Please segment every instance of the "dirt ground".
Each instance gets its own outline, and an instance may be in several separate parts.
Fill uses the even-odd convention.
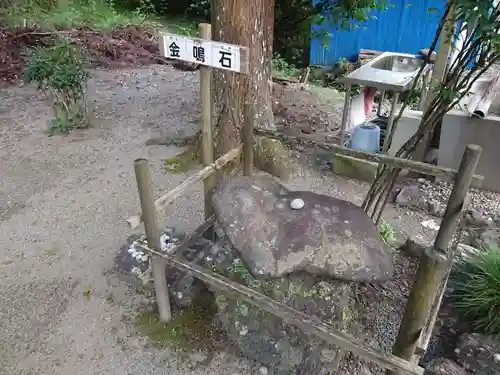
[[[148,338],[137,333],[130,319],[148,302],[148,297],[138,292],[115,273],[113,258],[131,233],[125,221],[128,216],[136,213],[139,207],[132,162],[137,157],[147,157],[153,165],[154,188],[157,193],[174,187],[186,178],[186,174],[166,174],[162,172],[162,160],[179,153],[179,149],[162,146],[145,146],[145,141],[153,135],[195,132],[198,115],[198,73],[175,70],[168,66],[153,65],[145,68],[95,72],[90,89],[93,125],[90,129],[75,131],[71,135],[49,137],[46,131],[51,114],[43,96],[30,87],[11,86],[0,91],[0,241],[3,245],[0,253],[0,374],[11,375],[45,374],[56,375],[110,374],[243,375],[256,373],[256,366],[229,352],[221,352],[202,366],[196,361],[181,361],[174,352],[148,344]],[[337,177],[324,167],[306,169],[288,184],[291,188],[308,189],[360,203],[367,189],[366,184]],[[202,222],[201,187],[175,202],[162,218],[162,224],[190,231]],[[327,125],[334,128],[339,108],[327,113],[333,102],[305,92],[298,93],[309,98],[294,108],[294,116],[318,116],[318,128]],[[435,233],[422,227],[423,214],[404,212],[390,206],[385,217],[402,233],[419,233],[420,239],[430,241]],[[329,159],[321,154],[319,160]],[[318,110],[311,115],[310,108]]]

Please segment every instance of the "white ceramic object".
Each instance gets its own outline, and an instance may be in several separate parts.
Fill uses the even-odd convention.
[[[293,210],[298,210],[303,208],[305,204],[305,203],[302,199],[298,198],[294,198],[290,203],[290,208],[295,209]]]

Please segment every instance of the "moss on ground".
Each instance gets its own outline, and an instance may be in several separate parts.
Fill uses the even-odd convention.
[[[198,159],[196,149],[195,147],[190,147],[177,156],[163,160],[163,169],[165,173],[181,173],[189,171],[192,168],[198,163]]]
[[[187,353],[194,352],[198,350],[210,351],[215,349],[224,338],[223,334],[213,325],[213,320],[217,310],[213,297],[208,291],[205,296],[199,300],[195,302],[188,308],[173,312],[173,316],[171,322],[167,324],[160,322],[157,311],[152,309],[148,309],[140,313],[136,318],[135,323],[140,333],[150,338],[154,345],[158,347],[172,347],[182,352]]]

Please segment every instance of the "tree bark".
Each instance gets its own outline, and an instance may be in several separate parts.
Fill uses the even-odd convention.
[[[249,74],[245,75],[214,69],[213,74],[213,116],[215,147],[216,157],[219,157],[241,143],[241,135],[244,122],[244,106],[245,102],[253,104],[255,109],[254,127],[275,130],[273,110],[271,63],[272,65],[275,6],[275,0],[212,0],[212,35],[214,40],[249,47]],[[254,140],[254,166],[284,180],[288,179],[298,168],[289,156],[288,152],[279,141],[258,136]]]
[[[243,111],[245,101],[253,103],[256,109],[255,126],[270,129],[274,128],[272,105],[272,80],[271,71],[275,0],[213,0],[212,5],[212,17],[213,39],[222,42],[245,46],[249,48],[249,75],[239,74],[214,69],[213,75],[213,92],[214,126],[216,134],[217,145],[216,149],[219,156],[237,145],[241,140],[241,131],[244,121]]]

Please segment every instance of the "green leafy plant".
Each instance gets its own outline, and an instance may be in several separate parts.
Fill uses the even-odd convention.
[[[500,334],[500,249],[498,245],[488,247],[477,254],[469,258],[460,258],[453,270],[451,276],[452,295],[454,304],[459,311],[463,313],[465,317],[469,318],[476,328],[491,334]]]
[[[54,46],[46,48],[37,48],[32,51],[28,59],[28,66],[25,78],[27,82],[33,83],[51,99],[53,105],[54,117],[50,124],[51,132],[67,133],[76,128],[87,126],[86,87],[89,76],[85,68],[85,59],[80,50],[65,40],[58,40]]]
[[[395,231],[391,224],[383,220],[380,222],[379,229],[380,233],[383,239],[386,244],[391,245],[394,243],[395,239]]]
[[[284,78],[294,77],[299,74],[299,70],[294,65],[287,62],[283,57],[276,53],[273,58],[272,65],[273,75],[278,76]]]

